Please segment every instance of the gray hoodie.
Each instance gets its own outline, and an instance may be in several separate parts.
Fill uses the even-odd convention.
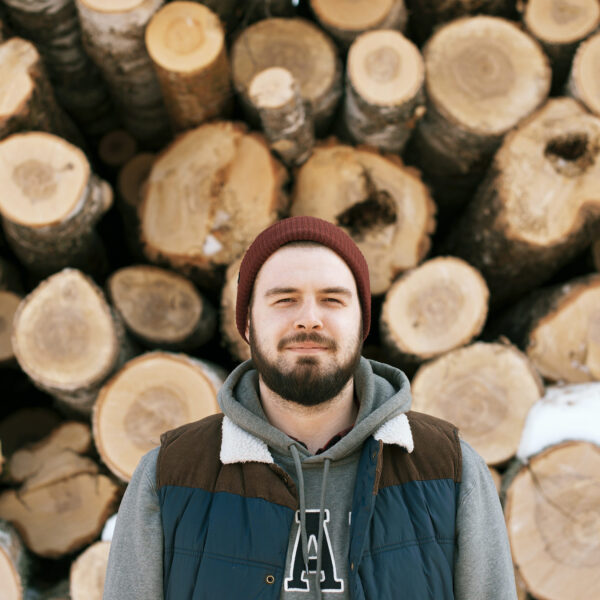
[[[227,379],[219,393],[219,403],[223,412],[230,421],[265,444],[275,461],[294,478],[299,492],[300,506],[289,537],[285,576],[281,597],[286,600],[337,599],[349,598],[346,582],[351,500],[362,443],[388,422],[409,410],[411,402],[409,382],[401,371],[388,365],[362,359],[355,375],[355,391],[360,407],[354,428],[340,440],[322,453],[313,456],[303,445],[272,426],[265,417],[258,394],[258,375],[250,360],[236,368]],[[456,600],[516,600],[513,568],[504,520],[497,493],[486,464],[469,445],[462,441],[463,475],[457,512],[454,587]],[[104,600],[162,600],[162,532],[155,479],[158,448],[142,457],[121,504],[111,549],[104,594]],[[320,587],[315,585],[316,573],[323,573]]]

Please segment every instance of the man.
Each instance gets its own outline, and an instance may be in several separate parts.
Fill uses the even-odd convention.
[[[204,599],[321,599],[500,600],[516,598],[511,556],[499,500],[485,463],[458,435],[450,423],[409,411],[411,400],[408,378],[397,368],[361,358],[361,346],[369,331],[371,314],[368,267],[357,246],[341,229],[311,216],[283,220],[262,232],[247,251],[240,269],[236,313],[238,330],[251,346],[252,358],[233,371],[218,394],[222,413],[164,434],[160,446],[143,457],[124,496],[112,544],[104,596],[105,600]]]

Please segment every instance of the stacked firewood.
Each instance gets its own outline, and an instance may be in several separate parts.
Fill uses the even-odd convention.
[[[402,367],[411,379],[414,409],[451,420],[491,467],[504,505],[520,598],[571,600],[600,597],[600,159],[600,88],[596,71],[600,53],[599,0],[448,0],[280,0],[203,2],[152,0],[0,0],[0,390],[0,598],[101,599],[110,535],[100,536],[142,454],[159,444],[160,433],[218,411],[216,393],[228,371],[251,354],[235,327],[234,307],[239,259],[259,231],[289,215],[315,215],[339,225],[356,241],[369,263],[375,319],[363,354]]]

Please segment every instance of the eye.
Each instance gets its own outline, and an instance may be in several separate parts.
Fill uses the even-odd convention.
[[[337,298],[332,297],[328,297],[323,300],[328,303],[339,304],[343,304],[341,300]]]

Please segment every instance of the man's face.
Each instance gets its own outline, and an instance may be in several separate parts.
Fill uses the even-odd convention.
[[[255,281],[248,333],[253,360],[265,384],[282,398],[307,406],[313,406],[329,400],[338,394],[351,377],[358,363],[362,346],[362,329],[361,310],[355,280],[349,267],[334,251],[322,246],[290,246],[279,249],[264,263]]]

